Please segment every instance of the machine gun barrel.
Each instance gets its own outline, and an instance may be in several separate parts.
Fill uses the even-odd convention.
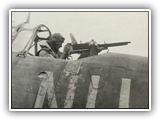
[[[81,53],[85,51],[89,51],[90,45],[89,43],[83,43],[81,44],[73,44],[72,46],[73,50],[72,50],[71,54]],[[98,50],[99,52],[103,50],[108,49],[108,47],[113,47],[127,45],[132,42],[118,42],[116,43],[109,43],[101,44],[97,44]]]
[[[132,42],[119,42],[117,43],[110,43],[106,44],[108,43],[104,44],[98,44],[98,47],[103,47],[104,49],[108,49],[108,47],[112,47],[119,46],[127,45]]]

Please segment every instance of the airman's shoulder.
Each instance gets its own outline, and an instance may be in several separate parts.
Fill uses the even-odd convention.
[[[42,49],[39,53],[39,56],[44,57],[52,57],[52,55],[50,55],[47,51],[43,50]]]

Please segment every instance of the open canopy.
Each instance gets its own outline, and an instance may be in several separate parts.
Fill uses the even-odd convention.
[[[49,40],[51,36],[51,32],[50,32],[49,28],[42,24],[38,25],[33,25],[27,24],[21,23],[23,24],[17,24],[13,23],[12,26],[12,52],[23,53],[29,51],[30,48],[34,47],[35,52],[34,55],[37,51],[37,43],[42,40]]]

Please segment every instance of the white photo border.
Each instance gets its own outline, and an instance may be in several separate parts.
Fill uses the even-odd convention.
[[[9,12],[9,110],[12,111],[150,111],[151,109],[151,10],[149,9],[10,9]],[[11,24],[12,20],[11,16],[12,12],[17,12],[15,11],[20,12],[49,12],[53,11],[54,12],[58,11],[65,12],[92,12],[90,11],[98,12],[103,11],[108,12],[110,11],[115,12],[113,11],[120,12],[126,12],[124,11],[131,12],[135,11],[140,12],[148,12],[148,21],[149,19],[148,26],[148,55],[149,73],[149,108],[147,109],[129,109],[131,108],[123,109],[90,109],[63,109],[65,108],[59,109],[12,109],[11,104],[11,82],[12,78],[11,73],[11,64],[12,60],[11,46],[12,37],[11,39]]]

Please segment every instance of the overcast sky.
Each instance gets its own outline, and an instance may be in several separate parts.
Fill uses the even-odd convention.
[[[70,35],[68,34],[72,33],[76,39],[79,44],[81,39],[82,43],[90,41],[92,39],[94,39],[98,43],[102,44],[105,40],[106,43],[123,42],[128,41],[132,42],[129,45],[125,46],[117,47],[113,47],[109,48],[110,52],[128,54],[148,57],[148,12],[31,12],[30,21],[31,24],[45,24],[50,29],[52,33],[56,33],[58,32],[62,34],[65,38],[65,42],[63,45],[63,47],[66,43],[71,42]],[[27,16],[28,12],[12,12],[12,20],[18,22],[22,22],[26,21]],[[106,51],[101,52],[105,54]]]

